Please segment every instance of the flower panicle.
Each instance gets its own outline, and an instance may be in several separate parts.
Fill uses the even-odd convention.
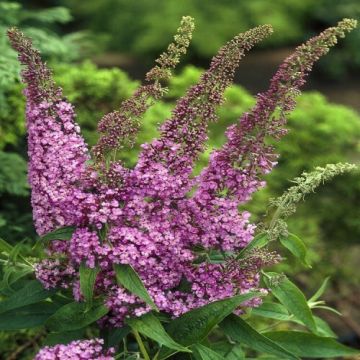
[[[261,180],[260,176],[269,172],[276,163],[277,157],[272,146],[268,145],[267,138],[273,138],[277,140],[287,132],[284,127],[288,113],[295,107],[295,100],[315,62],[329,51],[329,48],[336,44],[337,40],[356,27],[356,20],[344,19],[335,27],[328,28],[317,36],[296,48],[295,52],[285,60],[273,77],[268,90],[257,95],[257,102],[251,111],[243,114],[238,123],[229,127],[226,132],[227,141],[220,150],[213,152],[209,166],[204,169],[200,177],[200,185],[199,196],[216,197],[225,190],[227,195],[241,202],[248,201],[252,193],[260,187],[264,186],[265,182]]]
[[[39,236],[60,226],[72,225],[72,219],[65,216],[63,205],[64,199],[78,186],[85,172],[86,164],[89,159],[87,146],[80,133],[80,129],[74,120],[75,113],[72,105],[63,98],[61,89],[56,86],[52,78],[52,72],[41,59],[39,51],[34,48],[31,40],[16,28],[12,28],[7,31],[12,48],[17,51],[20,63],[25,66],[22,72],[22,80],[26,85],[24,92],[26,99],[26,122],[28,134],[28,153],[29,157],[28,178],[32,191],[31,196],[35,226]]]
[[[331,180],[335,177],[352,171],[359,170],[359,166],[349,163],[338,163],[334,164],[328,164],[324,167],[316,167],[311,173],[305,172],[301,175],[293,180],[294,185],[287,190],[279,197],[270,201],[270,206],[278,208],[280,211],[281,217],[284,218],[289,216],[296,212],[296,205],[307,195],[314,192],[319,186]]]
[[[285,191],[282,195],[277,198],[270,199],[269,204],[269,210],[272,208],[276,209],[272,216],[268,226],[264,227],[263,231],[267,233],[269,238],[271,241],[276,240],[281,236],[288,237],[288,229],[286,219],[287,218],[295,213],[297,208],[297,204],[304,199],[306,195],[314,192],[318,187],[327,182],[332,180],[334,177],[354,171],[359,170],[359,166],[354,164],[346,163],[337,163],[335,164],[328,164],[324,167],[316,167],[311,173],[304,172],[298,177],[291,181],[295,184]]]
[[[7,34],[11,45],[18,54],[18,58],[20,63],[25,66],[21,73],[23,82],[27,84],[27,88],[30,95],[33,100],[39,102],[47,100],[47,101],[51,101],[60,99],[62,94],[61,89],[56,86],[52,78],[52,72],[42,61],[39,51],[33,47],[32,40],[15,27],[8,29]]]
[[[217,121],[216,107],[222,103],[225,89],[232,83],[236,69],[245,52],[249,50],[257,43],[272,33],[272,27],[268,25],[263,25],[240,34],[235,37],[219,50],[218,54],[212,59],[209,69],[201,77],[198,83],[190,88],[184,97],[178,100],[170,118],[162,125],[160,138],[143,147],[141,158],[146,162],[150,160],[155,162],[164,164],[172,171],[180,172],[190,167],[204,147],[207,136],[207,127],[209,122]]]
[[[106,349],[104,345],[103,339],[96,338],[89,340],[77,340],[73,341],[66,345],[60,344],[53,346],[47,346],[41,349],[35,357],[34,360],[64,359],[70,359],[97,360],[115,360],[115,349],[113,348]]]
[[[188,47],[189,47],[193,32],[195,27],[193,18],[189,16],[184,16],[181,21],[180,26],[177,31],[174,37],[174,41],[170,43],[166,51],[160,55],[156,61],[157,65],[150,70],[146,75],[146,81],[164,81],[168,80],[171,76],[171,69],[174,69],[178,64],[180,60],[181,55],[186,53]]]
[[[139,87],[130,98],[122,102],[120,109],[104,115],[100,121],[98,127],[99,132],[102,134],[97,144],[92,151],[98,163],[104,160],[108,153],[120,149],[126,145],[133,147],[136,135],[141,125],[140,120],[144,113],[158,100],[167,92],[167,88],[162,85],[160,81],[167,81],[171,76],[171,71],[179,63],[181,55],[186,53],[188,47],[191,39],[194,28],[194,19],[186,15],[182,20],[172,43],[168,46],[168,50],[162,54],[156,61],[158,64],[149,71],[146,76],[146,80],[148,83]]]

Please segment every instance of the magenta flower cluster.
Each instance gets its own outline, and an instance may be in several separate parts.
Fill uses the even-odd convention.
[[[208,165],[199,176],[192,176],[194,163],[206,144],[208,121],[216,121],[216,106],[222,103],[225,89],[231,82],[240,59],[255,43],[271,33],[270,26],[262,26],[239,35],[223,47],[214,58],[209,69],[176,105],[172,115],[162,126],[160,138],[142,146],[137,165],[131,169],[126,168],[115,156],[114,145],[121,140],[115,137],[126,134],[125,130],[107,132],[99,143],[106,145],[96,148],[96,155],[93,161],[75,122],[73,109],[52,82],[50,72],[41,61],[39,53],[31,47],[31,41],[13,29],[9,34],[13,46],[19,53],[20,61],[24,64],[23,79],[27,86],[27,119],[30,167],[29,171],[34,219],[37,231],[41,235],[66,225],[77,227],[70,240],[54,240],[48,247],[48,259],[36,265],[36,275],[46,288],[71,287],[77,301],[83,301],[79,283],[79,265],[84,262],[90,268],[99,267],[95,285],[95,295],[105,295],[109,313],[102,320],[103,325],[122,326],[126,316],[141,316],[151,308],[116,282],[114,264],[129,264],[135,269],[158,308],[174,317],[208,303],[259,288],[259,269],[278,260],[274,254],[265,252],[249,253],[247,258],[235,260],[235,255],[253,239],[255,226],[249,222],[250,214],[245,211],[239,212],[238,205],[250,199],[252,193],[265,184],[262,176],[270,171],[276,162],[276,155],[267,140],[269,136],[278,140],[284,133],[286,114],[293,108],[295,98],[314,62],[336,43],[336,39],[355,25],[349,20],[344,20],[298,48],[284,63],[272,79],[269,90],[257,96],[257,105],[226,131],[227,141],[223,147],[213,152]],[[132,109],[131,114],[139,116],[146,103],[141,92],[141,109]],[[127,120],[115,126],[127,126],[129,109],[127,104],[126,113],[116,118]],[[138,92],[128,104],[136,108]],[[255,299],[248,302],[246,306],[256,306],[261,300]],[[44,360],[52,357],[37,357]]]
[[[41,349],[37,355],[35,356],[34,360],[114,360],[114,349],[112,348],[105,350],[103,349],[103,345],[104,341],[101,339],[93,339],[91,340],[82,340],[74,341],[66,345],[59,344],[52,347],[47,346]]]

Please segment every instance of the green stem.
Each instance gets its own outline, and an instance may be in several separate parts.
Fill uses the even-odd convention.
[[[272,218],[269,227],[270,232],[275,226],[277,220],[278,220],[282,213],[284,201],[278,206],[278,207],[275,212]]]
[[[124,360],[128,352],[127,347],[126,335],[123,340],[124,350]]]
[[[158,357],[160,353],[160,350],[158,350],[153,359],[154,360],[158,360]]]
[[[150,358],[147,352],[143,342],[139,333],[137,332],[139,331],[134,330],[133,333],[138,344],[141,352],[144,358],[144,360],[150,360]]]

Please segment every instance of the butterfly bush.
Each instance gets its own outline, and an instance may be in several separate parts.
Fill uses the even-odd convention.
[[[40,350],[38,354],[35,356],[34,360],[102,360],[112,360],[116,359],[112,356],[115,352],[113,348],[105,350],[103,349],[103,345],[104,341],[101,339],[94,339],[88,340],[74,341],[66,345],[59,344],[52,347],[47,346]]]
[[[34,220],[38,234],[42,235],[63,226],[74,226],[75,230],[70,240],[55,240],[48,246],[48,258],[36,265],[36,275],[46,288],[71,288],[77,301],[84,301],[79,281],[79,269],[82,264],[99,270],[95,284],[95,296],[104,296],[109,312],[101,321],[104,326],[121,327],[127,317],[142,315],[152,309],[144,301],[117,283],[114,268],[114,264],[129,264],[137,272],[157,307],[173,317],[211,302],[256,290],[266,293],[266,289],[259,288],[259,273],[262,268],[280,261],[277,254],[263,250],[249,252],[241,259],[236,254],[250,243],[254,237],[255,225],[250,222],[250,212],[239,210],[239,205],[248,201],[254,191],[265,185],[263,175],[269,173],[278,159],[270,143],[285,135],[286,115],[295,107],[295,99],[314,63],[347,32],[355,26],[355,21],[346,19],[300,46],[283,63],[272,79],[268,90],[257,95],[257,105],[226,130],[227,141],[222,147],[212,152],[209,163],[197,177],[193,173],[194,164],[205,148],[209,123],[217,120],[216,108],[224,101],[224,91],[231,83],[240,60],[247,51],[272,32],[270,25],[260,26],[238,35],[223,47],[213,59],[208,70],[202,76],[198,84],[192,86],[176,104],[169,119],[161,126],[159,137],[141,147],[137,164],[132,168],[126,168],[116,155],[117,150],[127,145],[132,146],[143,113],[167,91],[163,84],[188,46],[193,28],[192,18],[185,17],[179,30],[168,50],[157,59],[157,64],[147,75],[147,83],[141,87],[115,111],[104,116],[99,125],[100,141],[90,152],[75,122],[74,110],[53,82],[50,71],[42,61],[28,38],[16,29],[9,30],[9,38],[24,67],[22,78],[26,84],[28,141],[29,149],[29,179],[32,189],[32,201]],[[245,303],[241,306],[258,306],[261,300],[257,298]]]

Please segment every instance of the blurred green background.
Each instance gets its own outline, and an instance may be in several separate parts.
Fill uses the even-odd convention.
[[[138,143],[148,141],[157,134],[157,126],[169,116],[176,99],[183,94],[188,86],[195,83],[219,47],[239,32],[260,24],[269,23],[273,25],[275,33],[244,59],[236,77],[236,84],[227,90],[225,105],[219,109],[220,121],[212,126],[208,150],[198,163],[198,171],[205,164],[210,149],[222,145],[224,129],[254,104],[254,94],[265,89],[276,68],[295,46],[326,27],[333,25],[343,17],[359,18],[360,4],[359,0],[253,0],[249,1],[227,0],[186,0],[182,1],[168,0],[59,0],[47,1],[26,0],[16,2],[0,0],[0,236],[13,243],[25,240],[23,246],[30,246],[36,237],[32,224],[28,185],[26,179],[26,141],[24,115],[25,101],[21,94],[22,86],[19,81],[19,66],[5,36],[6,28],[16,25],[31,37],[53,69],[57,83],[63,87],[65,95],[75,104],[83,133],[89,143],[94,144],[97,138],[96,125],[101,116],[119,106],[120,102],[131,95],[156,57],[169,44],[182,15],[192,15],[196,21],[196,27],[190,51],[170,83],[168,96],[149,110],[144,119]],[[266,208],[269,198],[279,195],[291,184],[290,180],[317,165],[341,161],[360,162],[360,31],[356,30],[317,64],[306,88],[289,120],[290,133],[276,146],[281,155],[279,165],[268,178],[268,185],[245,208],[252,210],[254,220],[260,219]],[[290,222],[290,230],[302,237],[311,250],[312,269],[301,268],[292,261],[290,254],[282,254],[289,259],[287,266],[282,265],[283,271],[295,276],[297,281],[307,293],[318,287],[323,277],[332,276],[331,287],[327,293],[327,301],[345,314],[340,318],[323,313],[343,341],[353,345],[360,340],[360,275],[357,269],[360,259],[360,179],[358,173],[341,177],[323,187],[303,204]],[[32,336],[30,332],[12,334],[0,334],[0,359],[24,359],[36,348],[36,340],[17,354],[18,349]],[[138,146],[122,155],[129,167],[136,162]]]

